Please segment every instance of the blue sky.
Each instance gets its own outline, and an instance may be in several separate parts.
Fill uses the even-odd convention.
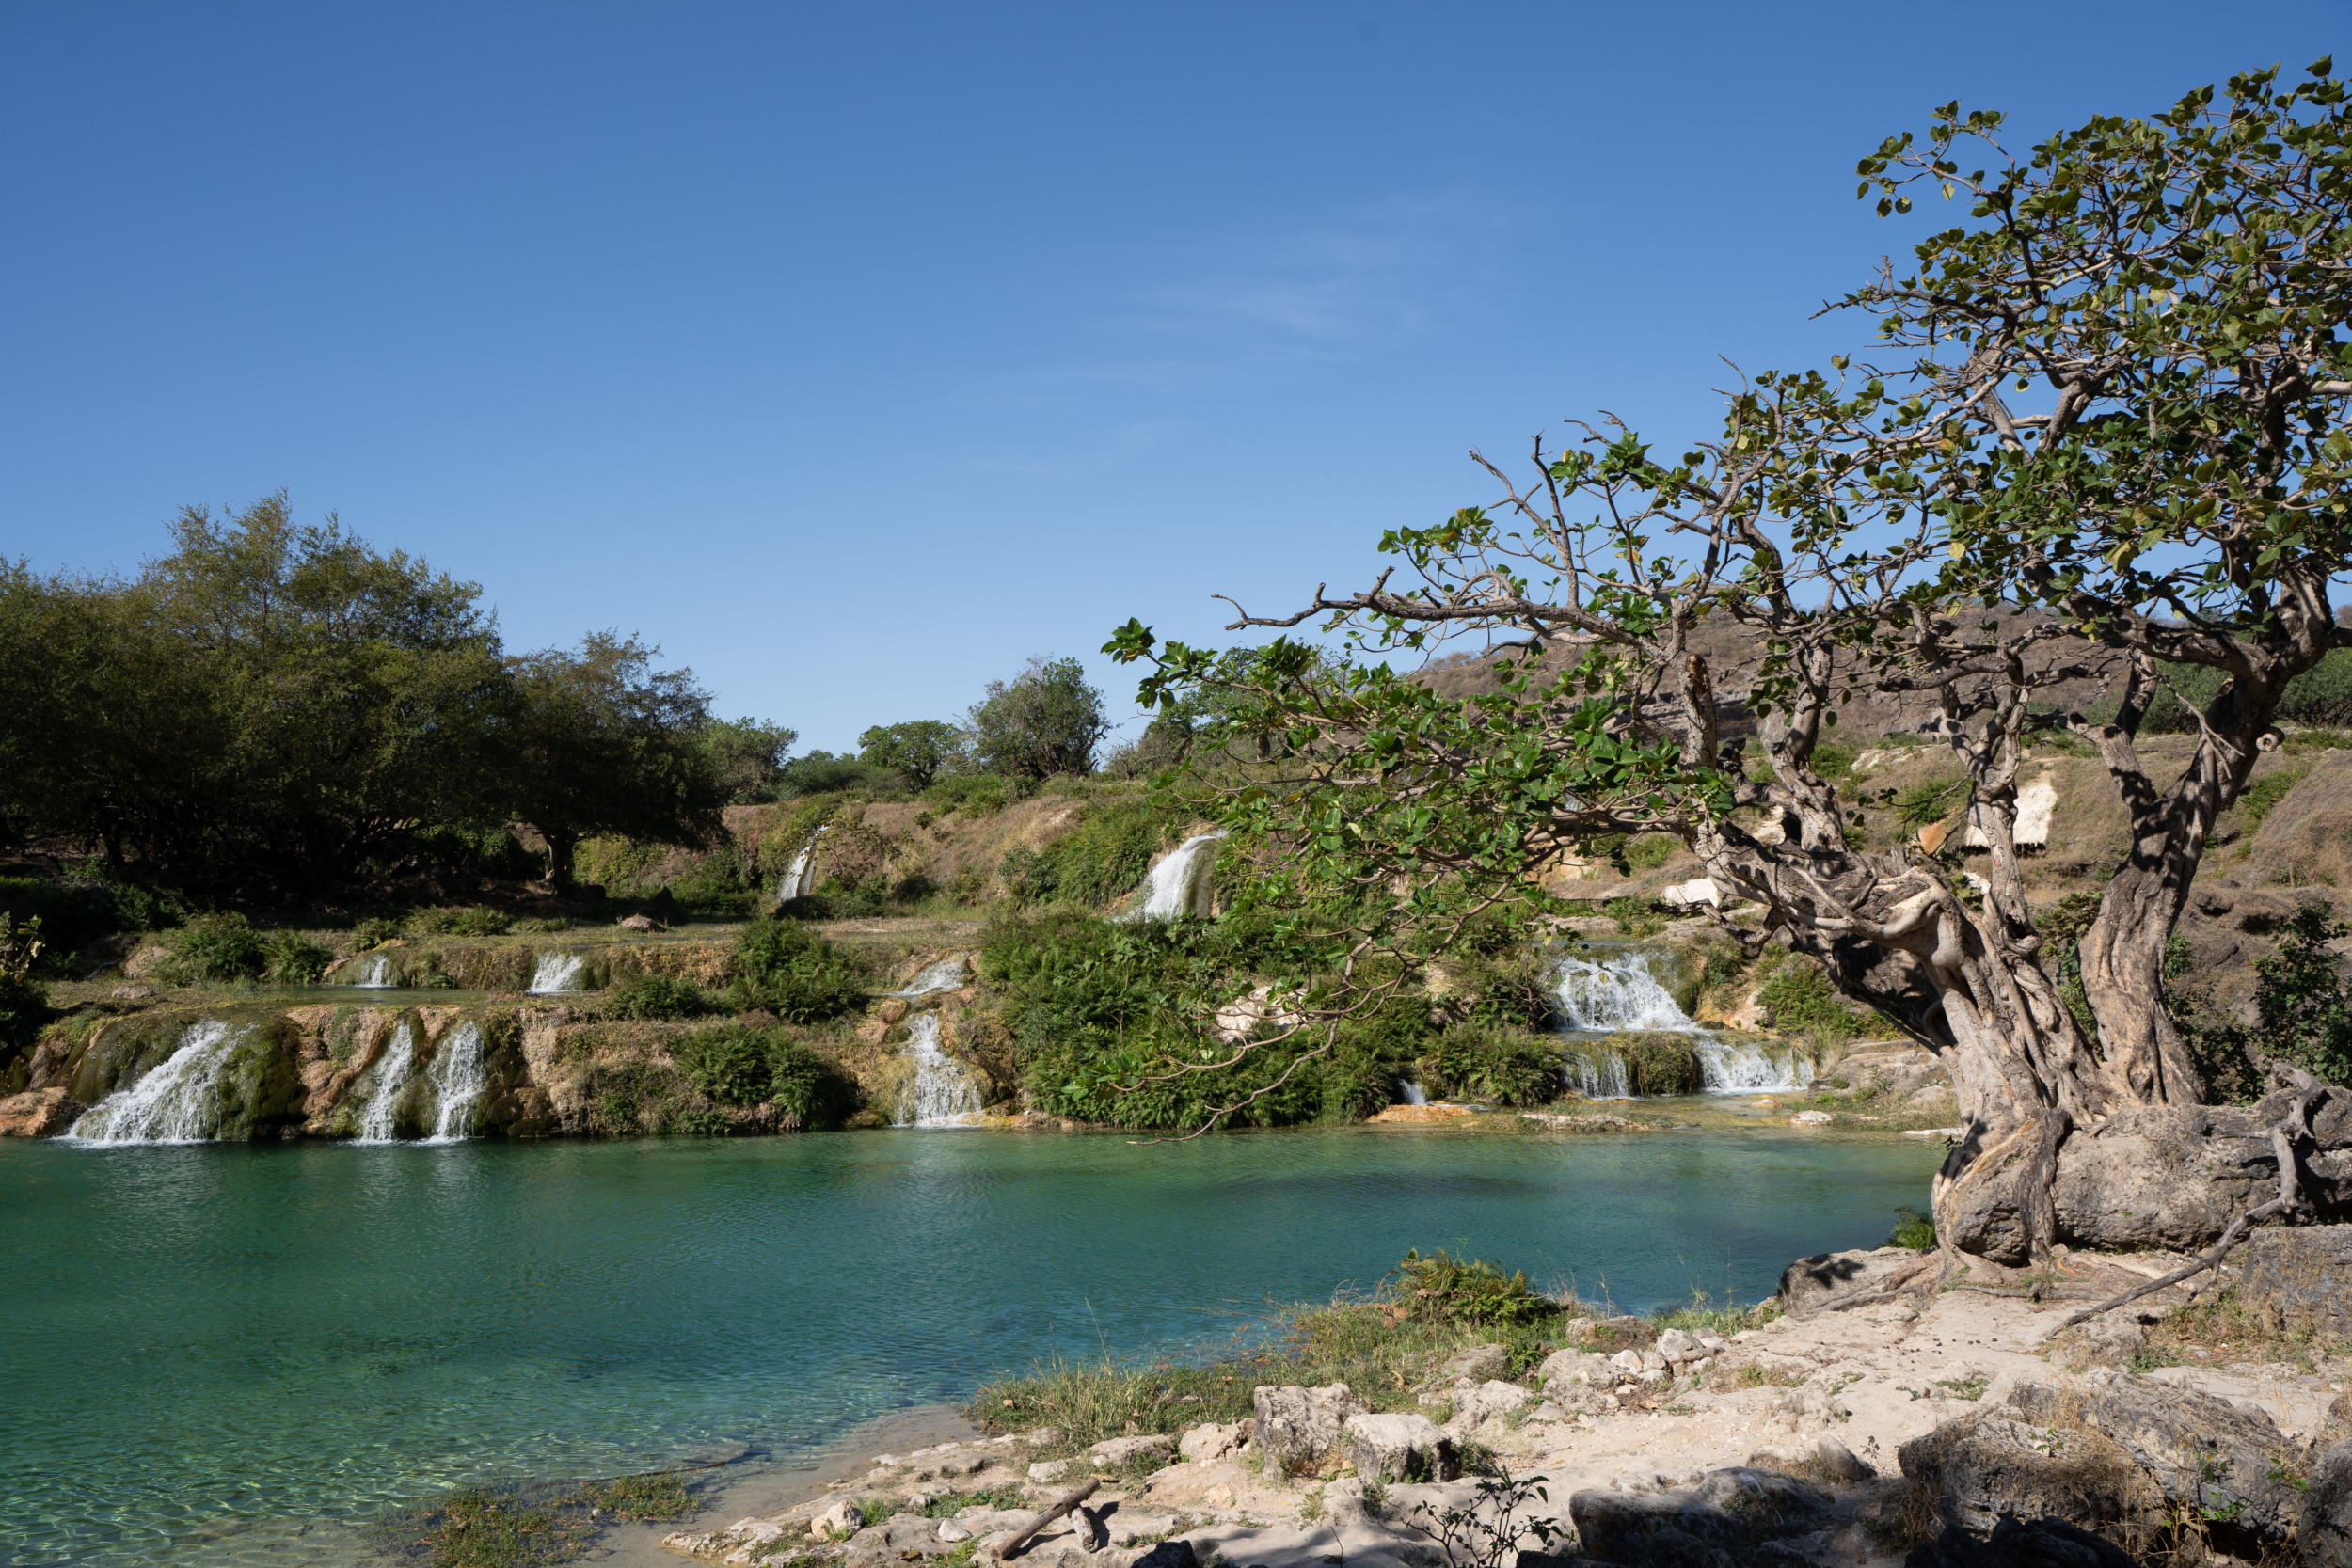
[[[2352,7],[2058,4],[2023,13],[1868,7],[1367,4],[306,7],[18,4],[0,8],[0,150],[8,204],[0,287],[0,551],[51,569],[133,569],[183,503],[239,504],[283,486],[295,505],[482,583],[515,647],[571,641],[592,627],[640,631],[714,689],[721,709],[793,724],[808,747],[847,748],[867,723],[956,715],[1031,653],[1081,653],[1125,717],[1134,679],[1092,652],[1130,614],[1168,635],[1222,642],[1223,593],[1263,613],[1371,576],[1378,532],[1491,498],[1464,451],[1519,452],[1536,431],[1608,407],[1669,444],[1700,429],[1724,369],[1816,362],[1862,334],[1807,315],[1923,226],[1879,220],[1852,198],[1854,158],[1947,99],[2009,109],[2017,141],[2099,112],[2144,113],[2241,68],[2344,51]]]

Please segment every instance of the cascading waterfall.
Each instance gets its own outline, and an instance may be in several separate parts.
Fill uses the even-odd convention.
[[[203,1020],[188,1027],[172,1054],[131,1086],[112,1093],[76,1120],[66,1135],[72,1141],[100,1145],[178,1144],[209,1141],[218,1131],[217,1081],[236,1042],[246,1031],[220,1021]]]
[[[905,989],[891,994],[900,997],[916,997],[939,991],[957,990],[963,985],[966,973],[965,961],[959,957],[941,960],[924,968]]]
[[[362,965],[358,978],[349,983],[358,988],[376,989],[389,989],[394,984],[389,955],[375,954],[368,957]]]
[[[775,896],[778,905],[808,895],[814,892],[815,875],[814,858],[820,841],[829,826],[818,828],[817,832],[798,850],[779,882]]]
[[[1564,1027],[1574,1033],[1666,1032],[1690,1035],[1706,1092],[1783,1092],[1803,1089],[1797,1054],[1792,1049],[1775,1059],[1758,1041],[1724,1037],[1702,1027],[1686,1015],[1651,969],[1652,954],[1632,948],[1604,958],[1564,958],[1557,973],[1557,993]],[[1572,1054],[1564,1065],[1566,1081],[1587,1099],[1631,1099],[1628,1065],[1616,1052],[1608,1052],[1599,1058]]]
[[[536,963],[528,993],[541,995],[559,994],[578,991],[584,959],[582,955],[549,952],[541,954]]]
[[[374,1067],[374,1083],[362,1110],[360,1131],[356,1141],[362,1144],[385,1144],[396,1141],[396,1120],[399,1105],[408,1087],[414,1063],[415,1034],[411,1025],[405,1021],[398,1025],[389,1047]]]
[[[1400,1083],[1400,1089],[1404,1098],[1404,1103],[1411,1105],[1426,1105],[1428,1101],[1426,1092],[1419,1083],[1407,1081]]]
[[[469,1133],[475,1103],[488,1085],[483,1039],[479,1027],[469,1020],[456,1023],[438,1045],[427,1075],[435,1093],[437,1109],[436,1128],[425,1143],[445,1144],[464,1140]]]
[[[1168,921],[1190,915],[1205,918],[1213,917],[1215,845],[1228,835],[1222,830],[1187,839],[1151,870],[1146,896],[1141,906],[1120,917],[1122,922]]]
[[[940,1021],[936,1013],[922,1012],[910,1019],[909,1054],[914,1070],[900,1094],[894,1125],[914,1128],[970,1126],[977,1122],[981,1109],[979,1094],[966,1068],[946,1055],[939,1042]]]

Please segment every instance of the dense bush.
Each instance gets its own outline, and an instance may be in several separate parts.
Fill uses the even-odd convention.
[[[2276,950],[2256,959],[2255,1006],[2259,1022],[2251,1033],[2232,1022],[2185,1030],[2214,1100],[2243,1101],[2261,1092],[2260,1063],[2272,1057],[2293,1062],[2331,1085],[2352,1085],[2352,976],[2329,944],[2352,933],[2352,923],[2338,919],[2327,904],[2315,901],[2302,905],[2280,930]]]
[[[1860,1030],[1853,1013],[1818,965],[1799,956],[1785,953],[1760,987],[1760,999],[1772,1014],[1772,1027],[1784,1034],[1806,1032],[1820,1043],[1835,1043],[1852,1038]]]
[[[988,771],[1038,780],[1063,773],[1085,774],[1092,770],[1094,750],[1109,728],[1102,693],[1087,682],[1078,659],[1037,657],[1011,682],[989,681],[983,701],[972,709],[967,721],[977,760]]]
[[[269,979],[282,985],[313,985],[319,982],[335,957],[332,950],[292,929],[271,931],[264,942],[264,974]]]
[[[485,907],[435,907],[416,910],[410,913],[404,924],[408,932],[419,935],[454,935],[468,937],[487,937],[504,934],[510,929],[513,919],[502,911]]]
[[[1454,1325],[1506,1326],[1556,1318],[1563,1308],[1532,1288],[1522,1271],[1507,1275],[1483,1260],[1456,1259],[1440,1248],[1424,1257],[1417,1249],[1409,1250],[1378,1294],[1408,1319]]]
[[[1167,841],[1175,823],[1167,809],[1143,797],[1096,801],[1089,806],[1078,827],[1039,850],[1018,845],[1007,853],[1000,871],[1008,891],[1019,902],[1031,904],[1062,901],[1100,908],[1137,888],[1149,873],[1153,856]]]
[[[717,1009],[713,1002],[699,987],[687,980],[658,974],[644,974],[627,980],[606,990],[602,1006],[607,1017],[644,1020],[678,1020],[704,1016]]]
[[[748,923],[739,931],[732,958],[736,1000],[742,1008],[764,1007],[789,1022],[809,1023],[834,1017],[864,1003],[868,978],[855,958],[790,919],[764,919]]]
[[[38,916],[21,923],[0,912],[0,1066],[5,1066],[14,1053],[30,1045],[50,1014],[45,989],[30,978],[43,950],[42,923]]]
[[[1440,1083],[1436,1085],[1446,1098],[1501,1106],[1545,1104],[1558,1098],[1562,1087],[1562,1056],[1558,1040],[1489,1025],[1465,1024],[1446,1030],[1437,1037],[1433,1059]]]
[[[812,1128],[837,1124],[857,1109],[858,1092],[853,1081],[782,1030],[724,1027],[690,1035],[674,1048],[674,1056],[691,1082],[708,1098],[736,1107],[771,1102],[796,1127]]]
[[[268,954],[263,941],[242,913],[229,911],[195,915],[167,938],[165,944],[170,952],[169,977],[181,984],[218,983],[262,976],[267,965]]]

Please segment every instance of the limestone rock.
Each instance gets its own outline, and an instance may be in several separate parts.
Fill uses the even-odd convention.
[[[1185,1462],[1213,1463],[1223,1459],[1242,1449],[1248,1441],[1240,1423],[1203,1423],[1184,1433],[1178,1443],[1178,1453]]]
[[[2238,1290],[2239,1300],[2253,1308],[2273,1332],[2312,1327],[2331,1338],[2344,1335],[2352,1325],[2352,1225],[2289,1228],[2270,1227],[2257,1230],[2250,1239],[2245,1274]]]
[[[51,1086],[0,1099],[0,1136],[46,1137],[63,1134],[87,1107],[69,1098],[64,1086]]]
[[[2282,1542],[2293,1532],[2307,1495],[2293,1482],[2303,1474],[2303,1454],[2280,1433],[2269,1417],[2247,1412],[2212,1395],[2153,1380],[2123,1376],[2087,1388],[2060,1390],[2023,1384],[2011,1395],[2011,1404],[2029,1422],[2091,1426],[2098,1435],[2118,1445],[2175,1510],[2198,1511],[2221,1521],[2217,1535],[2247,1534],[2265,1543]]]
[[[1866,1293],[1883,1288],[1884,1281],[1899,1270],[1918,1262],[1920,1255],[1908,1249],[1892,1247],[1816,1255],[1794,1261],[1784,1272],[1778,1291],[1785,1309],[1792,1315],[1804,1316],[1840,1297]]]
[[[1640,1351],[1628,1350],[1617,1353],[1607,1359],[1609,1366],[1629,1375],[1641,1371],[1645,1366]]]
[[[1876,1469],[1856,1456],[1839,1438],[1824,1434],[1818,1438],[1815,1448],[1817,1462],[1831,1480],[1843,1482],[1857,1482],[1876,1479]]]
[[[1592,1385],[1613,1385],[1616,1380],[1608,1359],[1597,1354],[1570,1349],[1565,1349],[1551,1354],[1537,1369],[1538,1379],[1548,1384],[1556,1381]]]
[[[2010,1409],[1971,1414],[1900,1446],[1898,1458],[1903,1475],[1927,1490],[1946,1528],[1984,1538],[2004,1519],[2064,1518],[2096,1528],[2119,1524],[2151,1498],[2151,1490],[2118,1445],[2091,1433],[2061,1432],[2030,1423]]]
[[[1370,1407],[1343,1382],[1322,1386],[1261,1386],[1252,1390],[1257,1436],[1276,1475],[1322,1467],[1339,1450],[1344,1420],[1352,1415],[1370,1414]]]
[[[1156,1544],[1132,1564],[1130,1568],[1200,1568],[1198,1555],[1188,1540],[1173,1539]]]
[[[154,986],[142,984],[128,984],[111,988],[110,996],[118,1000],[142,1000],[155,996],[158,992]]]
[[[1449,1359],[1438,1370],[1439,1376],[1448,1379],[1466,1378],[1477,1381],[1494,1377],[1507,1370],[1510,1360],[1508,1346],[1491,1343],[1474,1347]]]
[[[1149,1434],[1104,1440],[1088,1449],[1089,1459],[1105,1467],[1120,1467],[1142,1458],[1163,1459],[1173,1456],[1177,1447],[1175,1439],[1166,1434]]]
[[[631,914],[617,921],[616,925],[620,929],[647,934],[654,933],[658,928],[657,923],[646,914]]]
[[[1426,1416],[1401,1413],[1349,1416],[1344,1423],[1341,1447],[1361,1479],[1410,1482],[1453,1481],[1459,1472],[1454,1444]]]
[[[1696,1337],[1677,1329],[1669,1329],[1661,1334],[1654,1349],[1670,1364],[1679,1364],[1701,1359],[1708,1352]]]
[[[1071,1461],[1063,1459],[1035,1463],[1028,1466],[1027,1475],[1030,1480],[1041,1483],[1052,1483],[1061,1481],[1068,1475],[1071,1468]]]
[[[933,1520],[912,1514],[897,1514],[879,1524],[863,1528],[848,1542],[844,1561],[851,1568],[897,1568],[903,1562],[921,1558],[940,1556],[953,1549],[952,1544],[941,1540]]]
[[[122,969],[125,978],[132,981],[153,981],[158,979],[172,957],[170,950],[159,944],[151,943],[137,948],[123,963]]]
[[[2352,1568],[2352,1439],[2327,1449],[2312,1470],[2304,1498],[2296,1533],[2297,1553],[2304,1568]]]
[[[2006,1519],[1993,1528],[1988,1538],[1980,1540],[1963,1531],[1947,1529],[1935,1540],[1916,1546],[1905,1560],[1905,1568],[2141,1568],[2137,1560],[2113,1543],[2061,1519],[2048,1517],[2030,1520]]]
[[[1470,1426],[1504,1419],[1524,1410],[1530,1402],[1529,1391],[1518,1386],[1495,1379],[1459,1390],[1454,1402],[1454,1416],[1457,1422]]]
[[[865,1528],[861,1512],[847,1499],[836,1499],[810,1519],[809,1534],[814,1538],[823,1540],[852,1534]]]
[[[1743,1466],[1710,1471],[1694,1486],[1645,1495],[1597,1490],[1577,1491],[1569,1500],[1570,1516],[1586,1557],[1628,1568],[1717,1568],[1746,1557],[1758,1541],[1804,1533],[1837,1522],[1836,1506],[1817,1489],[1787,1476]]]

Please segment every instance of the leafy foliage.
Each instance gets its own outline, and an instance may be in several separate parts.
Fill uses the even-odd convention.
[[[19,922],[0,911],[0,1046],[18,1051],[30,1044],[49,1017],[46,990],[31,978],[43,946],[40,917]]]
[[[1424,1256],[1413,1248],[1401,1259],[1383,1288],[1383,1295],[1411,1318],[1456,1325],[1507,1325],[1535,1323],[1560,1316],[1561,1307],[1532,1289],[1522,1270],[1507,1275],[1484,1260],[1457,1259],[1441,1248]]]
[[[336,957],[331,949],[290,928],[271,931],[263,942],[265,978],[281,985],[316,985]]]
[[[1008,851],[999,872],[1008,890],[1020,903],[1043,903],[1059,900],[1103,908],[1138,886],[1148,873],[1152,856],[1166,842],[1173,820],[1166,803],[1141,798],[1097,801],[1089,805],[1078,827],[1037,850],[1019,845]]]
[[[783,1030],[729,1026],[691,1035],[672,1048],[679,1067],[702,1093],[727,1105],[743,1106],[768,1101],[786,1114],[790,1125],[808,1129],[836,1124],[856,1109],[859,1097],[855,1083]]]
[[[944,774],[951,774],[969,764],[971,745],[968,736],[957,726],[941,721],[914,721],[868,728],[860,735],[858,761],[870,766],[895,768],[904,776],[911,789],[926,791]]]
[[[168,966],[173,978],[183,984],[202,984],[258,978],[265,972],[269,955],[263,940],[242,912],[229,911],[194,915],[165,941],[172,956]]]
[[[989,770],[1040,781],[1061,773],[1085,774],[1092,770],[1094,750],[1109,728],[1101,692],[1088,683],[1077,659],[1039,657],[1032,657],[1023,672],[1009,682],[992,680],[985,686],[985,699],[972,709],[969,720],[974,751],[980,765]]]
[[[660,974],[639,974],[615,985],[606,991],[602,1006],[606,1016],[620,1019],[653,1020],[678,1020],[703,1016],[716,1010],[713,1001],[697,986],[687,980]]]
[[[834,1017],[863,1003],[866,992],[866,975],[852,956],[792,920],[764,919],[746,923],[738,933],[732,958],[737,1003],[745,1007],[764,1007],[789,1022],[809,1023]]]

